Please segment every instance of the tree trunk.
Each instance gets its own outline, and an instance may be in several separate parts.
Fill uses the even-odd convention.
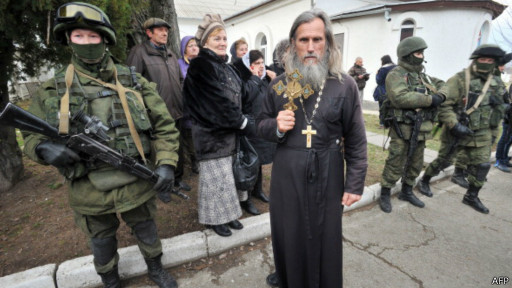
[[[14,128],[8,127],[4,125],[0,125],[0,192],[4,192],[8,190],[21,180],[24,170],[21,151],[16,140],[16,136]],[[0,32],[0,67],[6,67],[12,63],[14,63],[13,59],[14,48],[12,40],[7,39],[5,32]],[[0,110],[2,110],[9,101],[8,84],[9,75],[7,73],[7,69],[0,69]]]

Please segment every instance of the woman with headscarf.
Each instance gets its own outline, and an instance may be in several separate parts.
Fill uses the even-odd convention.
[[[192,130],[194,145],[199,163],[199,179],[198,202],[199,222],[210,227],[220,236],[231,236],[231,229],[243,229],[242,225],[237,219],[243,214],[239,202],[247,199],[247,191],[237,191],[235,184],[232,168],[233,157],[236,152],[236,142],[237,134],[253,135],[255,130],[254,121],[244,115],[250,111],[249,101],[243,97],[243,89],[241,80],[238,74],[227,62],[227,39],[224,23],[219,14],[206,14],[195,35],[200,48],[199,55],[190,64],[184,84],[184,101],[193,123]]]
[[[275,78],[275,73],[271,71],[266,70],[264,60],[264,56],[260,50],[251,50],[232,64],[239,71],[243,83],[245,92],[248,94],[248,98],[252,100],[252,109],[250,113],[255,119],[260,112],[263,99],[266,97],[268,84]],[[264,140],[258,137],[250,137],[250,142],[256,150],[259,157],[260,165],[271,164],[276,144]],[[251,200],[251,195],[264,202],[268,202],[268,198],[264,193],[262,189],[262,167],[260,166],[258,175],[258,179],[254,187],[250,192],[246,201],[241,202],[241,207],[249,213],[255,215],[259,215],[260,211],[255,207]]]

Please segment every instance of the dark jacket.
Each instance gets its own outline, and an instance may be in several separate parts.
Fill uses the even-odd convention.
[[[348,74],[353,77],[357,84],[359,90],[360,90],[364,89],[366,85],[366,80],[367,82],[369,78],[369,74],[366,74],[366,70],[364,67],[354,64],[354,66],[349,69]],[[366,76],[360,79],[357,77],[360,75],[364,75]]]
[[[221,58],[209,49],[202,48],[198,56],[191,61],[184,84],[184,103],[193,123],[192,131],[195,150],[199,160],[214,159],[235,154],[235,145],[236,133],[239,132],[245,118],[244,113],[248,113],[247,108],[242,110],[242,106],[246,106],[249,102],[247,98],[242,99],[243,89],[240,77],[234,69],[226,62],[226,58]]]
[[[168,49],[164,50],[158,50],[151,45],[149,40],[132,48],[126,62],[128,66],[135,66],[136,71],[148,80],[157,84],[157,88],[158,92],[164,101],[172,117],[177,120],[183,117],[183,102],[181,90],[183,79],[178,62],[178,58]]]
[[[233,63],[234,68],[240,73],[245,92],[252,105],[250,107],[251,110],[249,114],[253,116],[256,120],[262,109],[262,103],[267,94],[268,85],[271,80],[267,75],[262,80],[257,76],[253,75],[249,69],[243,62],[244,61],[240,58]],[[248,138],[257,152],[261,164],[263,165],[272,163],[273,156],[276,148],[276,144],[265,140],[259,137],[256,136]]]
[[[376,77],[376,82],[378,86],[376,88],[373,95],[375,101],[379,101],[381,102],[385,100],[386,96],[385,80],[387,75],[396,65],[393,63],[389,63],[384,65],[378,70]]]

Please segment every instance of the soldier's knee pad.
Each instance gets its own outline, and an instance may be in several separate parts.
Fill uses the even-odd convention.
[[[471,169],[469,169],[471,174],[473,174],[475,177],[477,181],[485,181],[487,175],[490,170],[491,166],[490,162],[484,162],[486,163],[481,163],[476,165],[472,165]]]
[[[117,239],[114,237],[110,237],[106,238],[91,238],[91,243],[93,255],[96,263],[100,265],[105,265],[109,263],[116,254],[117,250]]]
[[[156,242],[158,238],[156,225],[154,221],[155,220],[146,220],[148,221],[141,222],[136,224],[133,228],[135,234],[138,240],[148,245],[152,245]]]

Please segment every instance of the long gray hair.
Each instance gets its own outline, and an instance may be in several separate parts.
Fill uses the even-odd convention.
[[[296,31],[300,25],[311,22],[316,18],[321,19],[324,23],[325,27],[326,47],[327,52],[329,56],[328,63],[328,70],[330,74],[336,77],[341,81],[343,72],[342,67],[342,61],[341,53],[334,40],[333,29],[329,18],[327,14],[323,11],[319,9],[311,9],[313,10],[306,11],[299,15],[295,20],[290,31],[289,36],[289,40],[292,44],[296,35]]]

